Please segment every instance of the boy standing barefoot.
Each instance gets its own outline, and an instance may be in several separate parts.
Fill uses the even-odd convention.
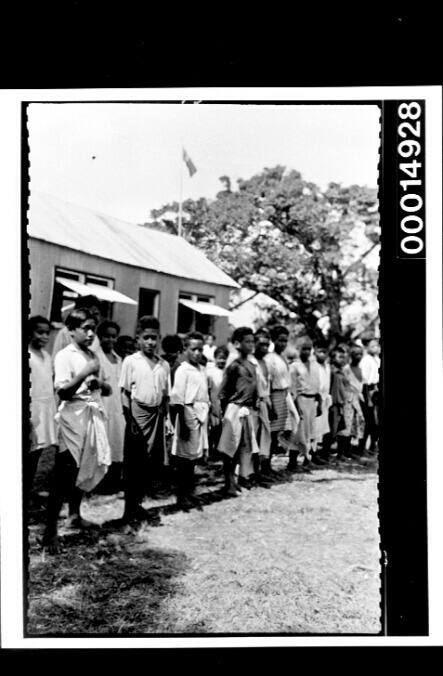
[[[88,311],[79,309],[72,312],[65,320],[73,342],[57,353],[54,362],[54,386],[61,401],[57,416],[59,427],[59,452],[56,454],[53,481],[48,501],[47,523],[42,543],[54,554],[58,549],[57,536],[57,520],[65,498],[69,499],[70,518],[71,524],[80,527],[91,525],[80,517],[80,505],[83,491],[91,491],[101,480],[106,473],[111,461],[111,455],[104,422],[104,412],[101,396],[110,394],[110,387],[104,383],[100,369],[98,358],[91,352],[90,347],[95,337],[95,324]]]
[[[44,348],[48,344],[50,327],[49,321],[41,316],[33,316],[29,321],[28,327],[30,340],[29,345],[29,359],[31,382],[31,425],[33,436],[30,452],[26,454],[26,461],[24,469],[25,494],[28,499],[41,454],[43,450],[57,444],[56,428],[55,424],[56,406],[54,394],[52,362],[50,355]]]
[[[195,495],[195,484],[194,471],[195,461],[203,456],[204,450],[207,443],[207,424],[209,409],[208,382],[205,370],[201,364],[204,342],[203,335],[197,332],[192,332],[185,339],[184,360],[176,370],[174,385],[171,392],[171,403],[176,407],[175,432],[172,447],[172,455],[175,456],[177,481],[177,504],[181,507],[186,509],[199,502]]]
[[[252,459],[252,454],[259,452],[256,436],[257,400],[258,396],[256,367],[248,357],[253,353],[255,345],[253,331],[246,326],[235,329],[232,338],[232,342],[239,355],[226,369],[220,392],[221,407],[224,414],[222,431],[218,449],[224,456],[225,484],[226,495],[235,497],[238,489],[235,479],[235,467],[240,464],[239,476],[242,485],[249,488],[249,478],[254,471]]]
[[[163,467],[165,450],[164,423],[167,410],[169,391],[169,365],[156,354],[160,336],[160,326],[157,318],[150,316],[142,316],[139,322],[138,333],[139,351],[126,357],[123,362],[120,382],[123,410],[127,426],[123,464],[123,470],[125,489],[125,508],[123,519],[129,521],[136,519],[146,520],[150,517],[141,505],[146,494],[153,491],[153,483]]]

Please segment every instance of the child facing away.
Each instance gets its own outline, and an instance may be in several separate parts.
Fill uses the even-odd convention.
[[[59,451],[56,455],[52,484],[48,501],[47,522],[42,544],[52,553],[57,552],[57,520],[65,497],[69,502],[70,524],[79,527],[91,525],[80,517],[80,505],[83,491],[90,491],[99,483],[106,473],[111,461],[111,454],[104,423],[105,414],[101,396],[110,394],[110,388],[104,381],[97,356],[91,352],[90,347],[95,337],[95,323],[87,310],[75,310],[66,318],[66,326],[70,332],[72,342],[56,354],[54,362],[54,383],[56,391],[61,402],[57,414],[59,434]]]
[[[49,340],[50,326],[49,320],[41,316],[30,317],[28,324],[29,346],[29,359],[31,386],[30,394],[31,404],[31,443],[29,451],[25,454],[24,473],[24,484],[26,498],[29,495],[37,468],[39,459],[44,450],[57,444],[57,437],[55,420],[56,410],[56,404],[54,395],[53,372],[52,361],[48,352],[44,349]]]
[[[162,470],[165,460],[165,431],[164,424],[168,409],[170,369],[166,361],[156,354],[160,336],[160,327],[158,319],[152,316],[144,316],[139,319],[138,333],[138,351],[124,359],[119,383],[126,426],[123,465],[123,471],[125,498],[124,520],[149,520],[149,514],[142,506],[143,499],[148,494],[155,498],[154,482]]]
[[[210,456],[215,454],[220,438],[222,427],[222,413],[219,395],[227,359],[229,354],[227,346],[218,346],[214,353],[215,363],[208,362],[206,369],[208,383],[210,404],[209,429],[209,450]]]
[[[175,458],[177,494],[177,505],[186,510],[195,505],[200,506],[200,502],[195,493],[195,478],[194,469],[196,460],[202,457],[207,446],[207,425],[209,410],[208,382],[205,369],[201,364],[204,341],[203,335],[198,332],[190,332],[184,340],[184,357],[183,361],[176,370],[174,384],[171,391],[171,403],[176,408],[175,429],[172,447],[172,454]]]
[[[236,482],[235,475],[236,467],[239,463],[239,484],[250,488],[249,478],[254,471],[252,455],[259,452],[256,435],[257,401],[258,397],[256,365],[248,358],[253,352],[255,347],[253,331],[250,327],[238,327],[233,333],[232,342],[239,355],[226,368],[219,396],[223,415],[223,426],[218,448],[219,452],[223,454],[225,481],[225,491],[228,496],[235,497],[240,489]]]
[[[100,342],[100,346],[95,352],[99,360],[105,382],[110,385],[111,394],[103,399],[103,403],[106,415],[105,426],[111,450],[111,467],[105,482],[110,481],[110,487],[119,490],[120,478],[122,468],[125,425],[125,421],[122,410],[119,386],[122,364],[122,360],[115,350],[115,346],[120,332],[120,326],[112,321],[106,320],[97,327],[97,336]]]

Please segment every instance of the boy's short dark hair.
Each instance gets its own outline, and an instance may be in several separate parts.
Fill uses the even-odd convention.
[[[249,327],[239,327],[235,329],[232,335],[231,339],[232,343],[239,342],[241,343],[245,337],[250,335],[254,335],[253,329]]]
[[[123,345],[125,342],[130,341],[135,345],[136,341],[134,337],[127,335],[119,335],[118,339],[117,337],[116,345],[119,346]]]
[[[97,328],[97,335],[100,339],[103,336],[107,329],[112,328],[114,328],[117,332],[117,336],[120,332],[120,326],[115,322],[110,320],[106,320],[102,322],[101,322]]]
[[[73,330],[79,327],[87,320],[92,318],[90,312],[85,308],[73,310],[65,319],[65,324],[68,330]]]
[[[289,331],[286,326],[282,325],[277,325],[271,328],[271,337],[273,342],[275,342],[281,334],[282,335],[289,336]]]
[[[200,340],[200,341],[204,342],[204,337],[202,333],[195,331],[194,331],[187,334],[184,339],[184,345],[187,346],[191,340]]]
[[[166,353],[177,353],[183,351],[183,343],[179,335],[175,334],[176,335],[166,335],[163,339],[161,343],[162,350]]]
[[[326,340],[318,339],[316,340],[314,340],[314,348],[323,350],[328,351],[330,347],[328,342]]]
[[[304,346],[309,346],[312,348],[314,344],[313,343],[312,339],[308,336],[303,336],[305,337],[301,338],[299,344],[298,342],[298,347],[301,348]]]
[[[147,329],[152,329],[158,332],[160,331],[160,325],[159,321],[156,317],[152,316],[145,315],[140,318],[138,324],[138,331],[139,333]]]
[[[102,304],[100,300],[96,296],[92,295],[88,295],[84,296],[79,296],[75,301],[75,309],[88,309],[92,307],[97,307],[102,313]]]
[[[43,324],[47,325],[50,330],[51,326],[50,321],[46,318],[40,315],[36,315],[28,318],[28,337],[31,338],[33,333],[36,329],[39,324]]]
[[[361,350],[363,350],[363,346],[359,343],[355,341],[351,341],[349,344],[349,350],[351,350],[357,348]]]
[[[261,335],[263,335],[269,338],[271,338],[271,334],[270,330],[266,327],[262,327],[258,329],[257,329],[254,335],[257,337]]]
[[[214,359],[221,355],[227,358],[229,354],[229,352],[228,348],[224,345],[217,347],[214,352]]]

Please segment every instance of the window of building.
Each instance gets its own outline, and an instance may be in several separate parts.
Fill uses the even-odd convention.
[[[148,315],[158,317],[159,311],[159,297],[160,295],[158,291],[146,288],[140,287],[139,292],[138,319],[143,316]]]
[[[114,280],[93,274],[78,272],[55,266],[50,319],[55,325],[62,324],[67,315],[74,307],[75,301],[80,295],[63,285],[59,280],[64,279],[81,283],[86,284],[90,283],[110,288],[114,288]],[[103,317],[108,319],[112,318],[112,303],[105,301],[101,301]]]
[[[209,333],[213,333],[214,316],[200,313],[193,310],[179,303],[178,310],[177,333],[182,336],[191,331],[198,331],[205,335]],[[179,293],[179,299],[201,302],[214,303],[214,298],[213,297],[188,293]]]

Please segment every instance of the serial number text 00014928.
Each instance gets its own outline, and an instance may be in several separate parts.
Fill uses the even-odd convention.
[[[423,163],[424,159],[422,137],[423,137],[422,108],[418,102],[403,102],[397,107],[399,122],[397,132],[399,139],[397,150],[399,158],[399,192],[400,244],[400,256],[405,257],[422,257],[424,246],[424,189],[423,180],[424,170]]]

